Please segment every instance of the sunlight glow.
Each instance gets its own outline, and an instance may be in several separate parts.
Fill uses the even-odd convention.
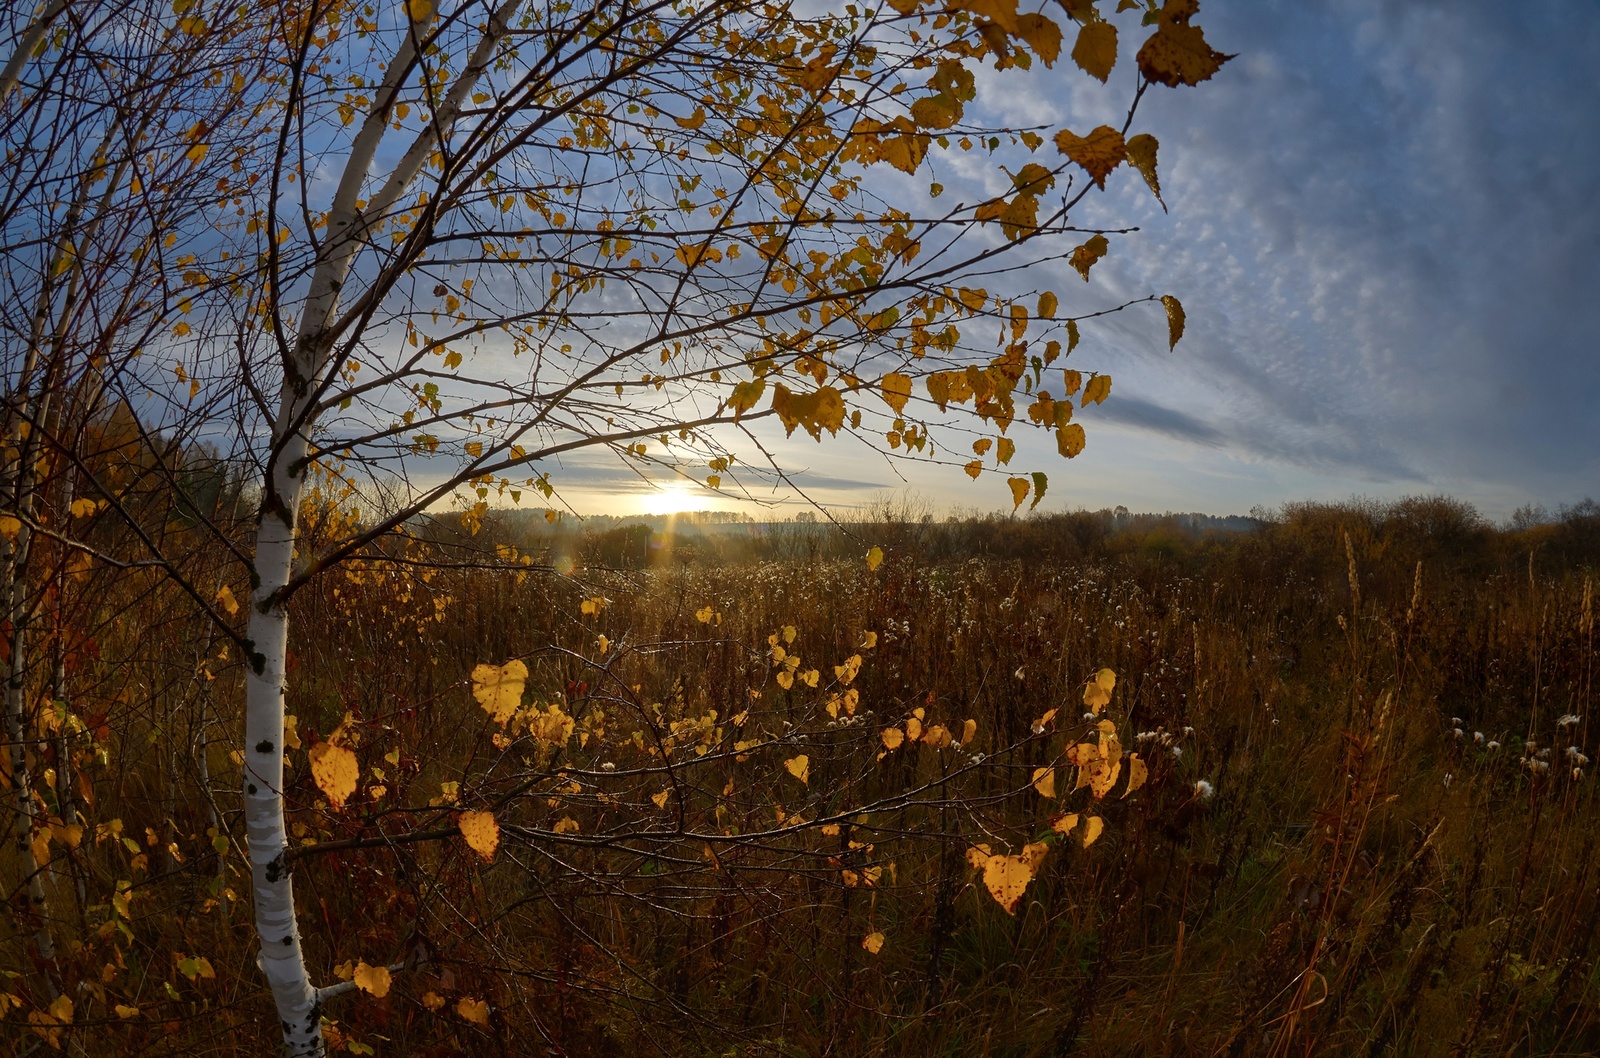
[[[648,514],[673,515],[712,508],[717,505],[712,498],[707,496],[693,484],[682,481],[673,481],[659,490],[637,496],[634,500],[640,512]]]

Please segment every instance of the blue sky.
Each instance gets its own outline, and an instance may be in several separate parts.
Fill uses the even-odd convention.
[[[1188,336],[1169,354],[1158,307],[1086,329],[1078,366],[1111,371],[1116,382],[1110,401],[1084,415],[1090,448],[1069,464],[1024,437],[1017,462],[1051,472],[1049,506],[1231,512],[1292,500],[1445,492],[1467,500],[1495,519],[1530,501],[1555,506],[1600,493],[1600,5],[1583,0],[1505,3],[1412,0],[1207,0],[1199,19],[1215,46],[1239,56],[1200,89],[1153,89],[1136,125],[1161,139],[1165,216],[1130,172],[1090,209],[1144,227],[1100,264],[1088,289],[1070,272],[1038,279],[1072,295],[1068,312],[1148,292],[1176,294],[1189,310]],[[785,449],[824,502],[847,506],[884,490],[911,488],[938,507],[995,508],[1005,495],[993,474],[973,483],[946,468],[893,467],[870,453],[806,442]],[[1104,92],[1071,69],[1007,84],[1006,117],[1029,124],[1050,112],[1071,128],[1098,121],[1127,93],[1133,65],[1124,59]]]

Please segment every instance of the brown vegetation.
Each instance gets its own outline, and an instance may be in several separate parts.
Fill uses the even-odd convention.
[[[1392,1054],[1583,1054],[1600,1046],[1594,799],[1587,761],[1596,651],[1593,623],[1594,512],[1582,506],[1556,524],[1499,532],[1450,500],[1292,507],[1255,533],[1203,537],[1151,518],[1116,531],[1108,516],[871,526],[869,536],[896,543],[882,568],[828,558],[514,576],[446,565],[417,578],[355,571],[297,599],[291,706],[306,748],[343,726],[358,734],[362,789],[343,810],[329,809],[294,750],[291,830],[309,846],[294,863],[312,963],[329,978],[351,957],[395,968],[388,996],[329,999],[330,1041],[391,1054],[502,1053],[717,1055]],[[44,974],[72,984],[74,1025],[55,1042],[93,1054],[261,1054],[275,1046],[255,969],[228,733],[238,725],[238,662],[173,593],[130,572],[104,582],[88,645],[70,649],[72,702],[34,716],[52,818],[78,812],[84,839],[51,845],[50,882],[59,966],[33,966],[25,933],[4,938],[8,1033],[19,1049],[50,1039]],[[1052,743],[1036,722],[1056,706],[1075,717],[1082,682],[1101,665],[1120,674],[1110,714],[1152,768],[1147,786],[1098,804],[1106,831],[1091,847],[1058,839],[1011,917],[988,895],[963,855],[975,843],[1019,848],[1088,796],[1044,798],[1028,783]],[[524,657],[534,698],[560,704],[599,748],[541,772],[544,796],[503,812],[501,853],[487,865],[456,837],[423,841],[451,795],[503,796],[510,769],[465,679],[476,663]],[[728,718],[742,709],[804,725],[824,704],[820,692],[772,684],[769,638],[790,624],[807,658],[841,660],[877,632],[858,681],[861,722],[818,726],[808,745],[809,783],[787,778],[775,743],[734,756]],[[716,762],[672,777],[617,748],[636,724],[657,739],[677,723]],[[885,754],[876,732],[920,707],[930,723],[977,722],[972,746]],[[834,803],[877,803],[909,788],[939,795],[820,827]],[[15,901],[29,862],[10,858],[5,878]],[[608,599],[598,615],[581,614],[580,599]],[[1005,756],[979,770],[971,751]],[[728,835],[715,849],[688,832]]]

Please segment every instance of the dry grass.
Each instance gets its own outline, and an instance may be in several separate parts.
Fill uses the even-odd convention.
[[[545,767],[538,798],[522,798],[503,812],[507,842],[486,868],[454,839],[307,857],[296,868],[304,927],[315,974],[329,980],[337,963],[426,958],[378,1002],[364,996],[333,1000],[336,1034],[387,1054],[946,1055],[1583,1055],[1600,1051],[1595,840],[1600,831],[1588,765],[1596,660],[1591,576],[1551,532],[1495,533],[1432,508],[1298,508],[1260,535],[1205,542],[1158,526],[1074,543],[1074,555],[1044,563],[1007,559],[1004,529],[977,562],[927,527],[877,526],[897,546],[876,574],[856,559],[590,571],[581,582],[453,571],[397,600],[392,584],[335,580],[300,601],[291,706],[308,743],[353,714],[362,730],[364,763],[383,769],[391,834],[429,818],[428,795],[457,778],[466,790],[500,791]],[[271,1017],[253,967],[236,853],[217,857],[205,830],[211,824],[197,761],[206,759],[225,834],[233,831],[233,671],[193,680],[193,629],[175,619],[107,636],[102,671],[78,710],[107,709],[107,765],[87,769],[90,821],[152,828],[141,871],[117,844],[87,842],[71,860],[88,897],[81,907],[65,870],[53,880],[65,971],[79,985],[79,1025],[69,1040],[93,1054],[266,1054]],[[1100,806],[1106,834],[1090,848],[1058,842],[1013,917],[988,897],[962,856],[970,843],[1013,847],[1046,834],[1058,806],[1027,787],[1067,734],[1035,736],[1035,720],[1065,705],[1072,715],[1086,674],[1106,665],[1120,674],[1112,710],[1129,746],[1152,759],[1151,781]],[[580,841],[650,816],[662,778],[616,748],[634,727],[748,710],[775,731],[786,721],[808,730],[811,781],[785,785],[780,760],[792,747],[757,748],[742,762],[714,747],[673,789],[682,823],[644,841]],[[481,661],[525,656],[534,696],[607,718],[591,749],[553,763],[515,764],[472,704],[464,675]],[[771,683],[768,635],[792,624],[796,649],[824,668],[843,659],[870,629],[880,634],[857,683],[867,719],[829,726],[818,693]],[[849,818],[837,834],[728,843],[719,852],[683,836],[716,828],[747,835],[772,829],[774,808],[813,820],[914,787],[934,792],[900,808]],[[912,711],[957,726],[975,719],[986,760],[929,750],[879,759],[876,730]],[[301,833],[322,842],[371,835],[375,811],[328,813],[303,774],[288,792]],[[427,994],[485,996],[495,1012],[489,1034],[428,1006]],[[34,1007],[35,974],[15,936],[0,953]],[[192,981],[175,972],[173,952],[207,955],[217,979]],[[105,905],[119,878],[134,885],[132,921],[120,922]],[[875,887],[845,885],[839,871],[885,868]],[[611,601],[598,619],[581,616],[578,600],[599,593]],[[568,816],[581,825],[565,844],[551,838],[551,822]],[[142,1015],[129,1024],[109,1010],[136,1002]],[[862,950],[865,935],[886,937],[880,954]]]

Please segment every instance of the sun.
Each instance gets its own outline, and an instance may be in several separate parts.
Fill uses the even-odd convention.
[[[662,515],[676,515],[705,508],[706,504],[705,498],[694,485],[681,481],[674,481],[653,492],[644,495],[640,500],[640,506],[643,513]]]

